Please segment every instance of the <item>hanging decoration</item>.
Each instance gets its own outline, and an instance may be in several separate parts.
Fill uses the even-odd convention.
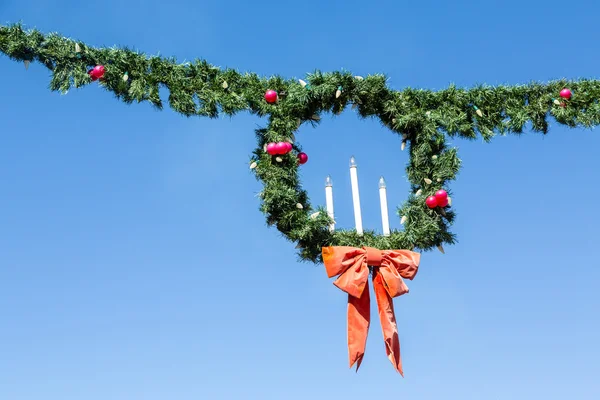
[[[160,94],[162,87],[169,91],[169,105],[177,112],[187,116],[216,117],[248,112],[268,120],[266,126],[256,130],[257,145],[249,162],[250,171],[265,186],[259,197],[268,224],[277,228],[283,236],[294,243],[301,259],[317,263],[324,262],[329,277],[337,276],[336,285],[349,294],[349,334],[358,341],[349,344],[351,364],[361,365],[369,318],[363,312],[368,309],[368,276],[370,270],[381,316],[388,356],[398,372],[403,373],[391,299],[408,291],[401,278],[412,279],[418,270],[420,252],[435,250],[445,253],[444,245],[453,245],[457,239],[450,229],[456,217],[447,191],[462,165],[456,148],[448,146],[448,138],[480,138],[489,142],[496,134],[521,133],[529,126],[533,132],[548,133],[550,119],[567,127],[592,127],[600,125],[600,80],[566,80],[510,86],[480,86],[466,90],[453,86],[437,91],[407,88],[400,90],[392,89],[386,76],[378,74],[361,76],[342,71],[325,73],[317,71],[300,79],[286,79],[279,76],[267,77],[216,67],[203,60],[180,64],[173,59],[147,55],[127,49],[93,47],[56,34],[45,35],[37,30],[25,30],[20,24],[0,27],[0,52],[26,66],[35,61],[51,70],[50,90],[66,93],[71,87],[80,87],[101,79],[102,87],[126,103],[147,102],[160,109],[164,107]],[[407,149],[409,160],[404,173],[410,184],[408,198],[397,210],[403,229],[387,229],[383,234],[370,230],[356,229],[334,229],[333,210],[312,205],[301,183],[299,166],[307,163],[308,157],[297,140],[291,139],[302,124],[317,126],[325,115],[338,115],[350,107],[361,118],[376,118],[393,133],[402,137],[401,150]]]

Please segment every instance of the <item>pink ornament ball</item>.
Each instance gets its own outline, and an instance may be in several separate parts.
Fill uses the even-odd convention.
[[[446,191],[442,189],[437,191],[434,196],[439,207],[445,207],[449,204],[448,195]]]
[[[285,143],[283,142],[279,142],[275,144],[275,148],[276,154],[282,155],[287,153],[287,147]]]
[[[269,155],[274,155],[278,154],[277,151],[277,144],[275,143],[268,143],[267,146],[266,150]]]
[[[308,160],[308,155],[306,153],[302,152],[297,155],[299,164],[305,164]]]
[[[572,93],[570,89],[566,88],[565,88],[560,91],[560,97],[561,97],[568,100],[569,99],[572,97]]]
[[[276,91],[272,90],[267,90],[265,93],[264,97],[267,102],[267,103],[272,104],[276,103],[278,98],[278,95]]]
[[[286,148],[285,151],[284,155],[285,154],[286,154],[292,151],[293,147],[291,143],[287,142],[284,142]]]
[[[104,77],[105,71],[105,67],[101,65],[98,65],[91,69],[88,73],[93,82]]]
[[[435,208],[438,206],[438,202],[435,196],[429,196],[426,200],[426,205],[431,209]]]

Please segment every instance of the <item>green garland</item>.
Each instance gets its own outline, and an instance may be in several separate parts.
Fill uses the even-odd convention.
[[[559,81],[543,84],[492,87],[482,86],[467,90],[453,87],[438,92],[408,88],[401,91],[388,89],[385,76],[373,75],[362,78],[346,72],[314,73],[302,80],[287,80],[277,76],[268,78],[213,66],[203,60],[181,64],[172,59],[149,56],[128,49],[96,48],[56,34],[45,35],[35,30],[26,31],[19,25],[0,27],[0,51],[14,60],[28,63],[39,62],[52,71],[51,90],[64,92],[92,83],[87,70],[96,65],[105,65],[106,71],[100,84],[126,103],[149,102],[159,108],[164,107],[158,93],[161,86],[169,89],[169,104],[176,111],[186,116],[198,115],[214,118],[221,114],[233,115],[241,111],[248,111],[259,116],[268,116],[268,127],[256,131],[258,142],[251,164],[252,170],[263,183],[261,210],[266,214],[267,222],[297,244],[302,259],[319,263],[322,245],[370,246],[382,249],[418,249],[423,251],[455,242],[455,236],[448,230],[455,216],[451,209],[428,209],[424,200],[454,179],[461,165],[456,150],[446,146],[446,136],[473,139],[479,135],[488,142],[495,134],[522,133],[527,124],[534,131],[547,133],[549,117],[568,127],[600,125],[600,80]],[[375,117],[408,144],[411,158],[406,172],[412,188],[408,201],[397,210],[405,221],[404,231],[394,231],[387,237],[368,230],[362,236],[351,230],[330,232],[328,226],[332,221],[322,208],[314,209],[310,206],[307,193],[301,187],[296,154],[302,150],[292,135],[302,123],[317,124],[323,112],[342,113],[350,104],[362,118]],[[267,154],[264,149],[267,142],[294,141],[292,153],[276,157]],[[264,95],[269,88],[278,92],[279,100],[275,105],[265,102]],[[558,92],[567,86],[575,93],[571,99],[561,99]]]

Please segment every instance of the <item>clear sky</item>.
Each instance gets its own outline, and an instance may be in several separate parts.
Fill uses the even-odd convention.
[[[386,357],[377,318],[372,323],[365,360],[358,374],[347,368],[345,321],[346,296],[327,279],[323,267],[297,262],[294,247],[265,225],[256,194],[261,188],[248,169],[248,158],[255,146],[254,129],[266,121],[247,115],[215,120],[182,117],[169,110],[155,112],[148,104],[125,106],[95,84],[63,96],[48,91],[48,71],[36,64],[28,68],[0,57],[0,400],[366,399],[579,399],[600,399],[599,369],[600,347],[598,232],[600,198],[597,131],[569,130],[552,124],[550,134],[499,137],[490,144],[457,140],[464,167],[453,186],[459,242],[445,253],[427,252],[409,294],[395,300],[406,378],[398,377]],[[480,83],[522,83],[560,78],[600,77],[598,46],[600,5],[593,1],[372,1],[364,2],[309,0],[301,2],[169,0],[41,1],[1,0],[1,22],[22,22],[45,31],[57,31],[94,45],[123,45],[188,61],[200,56],[217,65],[300,78],[317,68],[326,71],[344,68],[356,74],[387,73],[393,87],[445,88],[451,82],[468,87]],[[399,139],[373,121],[360,121],[350,110],[336,119],[326,114],[319,128],[303,127],[297,136],[311,160],[302,168],[303,182],[315,204],[324,204],[324,177],[332,174],[337,221],[341,227],[353,227],[348,158],[357,156],[365,227],[380,229],[377,179],[386,176],[393,228],[400,226],[394,207],[405,199],[409,187],[404,174],[408,153],[400,151]]]

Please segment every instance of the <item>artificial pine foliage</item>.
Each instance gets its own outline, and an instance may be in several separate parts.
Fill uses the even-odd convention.
[[[479,136],[488,141],[496,134],[521,133],[527,128],[547,134],[549,118],[569,127],[591,127],[600,124],[600,80],[559,81],[510,86],[481,86],[466,90],[452,86],[445,90],[435,91],[408,88],[400,91],[389,88],[384,75],[372,75],[362,78],[343,71],[324,73],[316,71],[302,80],[291,80],[276,76],[268,78],[213,66],[203,60],[180,64],[176,60],[150,56],[123,48],[95,48],[57,34],[45,35],[35,30],[26,31],[19,25],[0,27],[0,51],[16,61],[41,63],[51,71],[50,89],[64,93],[73,87],[81,87],[93,82],[87,71],[100,64],[106,68],[100,84],[125,103],[148,102],[158,108],[164,107],[158,91],[161,86],[169,89],[169,107],[186,116],[200,115],[214,118],[221,114],[233,115],[244,110],[268,119],[267,127],[256,131],[258,145],[250,162],[256,177],[263,182],[264,188],[260,195],[261,207],[269,225],[273,225],[289,239],[296,242],[302,259],[316,262],[320,261],[321,247],[330,245],[369,246],[381,249],[409,249],[428,250],[456,241],[449,228],[456,214],[450,209],[428,209],[424,200],[441,188],[448,190],[448,183],[454,179],[460,167],[460,160],[455,149],[446,147],[446,137],[475,138]],[[300,182],[297,155],[302,150],[296,141],[290,153],[274,157],[264,150],[267,143],[293,140],[293,134],[302,123],[317,124],[323,112],[339,114],[349,106],[354,107],[362,118],[374,117],[409,144],[410,161],[406,171],[412,190],[407,201],[397,212],[405,218],[404,231],[393,231],[388,238],[368,230],[362,236],[351,230],[330,232],[328,228],[331,221],[325,210],[312,208]],[[273,105],[263,98],[267,90],[275,90],[280,98]],[[574,95],[560,98],[559,92],[568,87]]]

